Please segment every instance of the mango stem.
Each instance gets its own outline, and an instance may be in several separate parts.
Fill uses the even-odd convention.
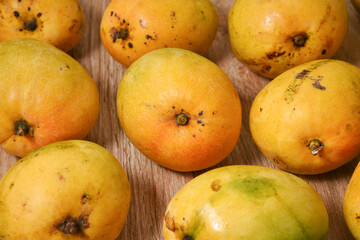
[[[308,145],[307,145],[310,150],[311,154],[315,156],[316,155],[324,148],[324,145],[320,140],[316,139],[312,139],[309,143]]]
[[[33,130],[31,126],[24,120],[19,120],[15,122],[15,134],[19,136],[24,136],[26,135]]]
[[[293,42],[295,46],[300,47],[301,47],[305,46],[306,40],[307,42],[308,36],[305,34],[299,34],[295,36],[292,39]]]
[[[81,231],[81,227],[77,219],[71,218],[73,217],[67,216],[62,222],[56,226],[57,229],[66,234],[76,234],[77,232]]]
[[[182,126],[187,124],[189,122],[189,118],[187,114],[183,112],[181,112],[175,115],[176,124],[177,123],[178,125],[182,125]]]

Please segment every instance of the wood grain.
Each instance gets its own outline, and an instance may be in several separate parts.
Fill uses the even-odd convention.
[[[86,25],[82,40],[70,54],[84,66],[92,76],[96,82],[100,92],[101,110],[99,118],[94,128],[87,139],[106,147],[119,160],[127,172],[131,185],[132,193],[131,208],[125,225],[118,239],[135,240],[162,239],[162,219],[167,205],[176,192],[186,183],[194,177],[208,170],[190,173],[179,173],[164,168],[154,163],[142,155],[128,140],[122,130],[117,117],[116,106],[116,93],[118,84],[126,68],[116,62],[107,52],[100,41],[99,30],[100,22],[105,8],[110,1],[80,0],[86,16]],[[213,0],[220,16],[220,23],[216,38],[206,57],[220,66],[234,83],[240,96],[243,110],[243,124],[240,138],[236,147],[230,155],[215,167],[237,164],[245,164],[260,165],[275,168],[261,153],[257,148],[251,137],[248,118],[251,104],[256,95],[269,81],[250,71],[236,59],[231,51],[227,28],[227,15],[234,0]],[[330,228],[328,239],[333,240],[342,240],[353,239],[345,223],[342,210],[342,203],[345,190],[353,172],[360,159],[360,156],[349,163],[331,172],[314,176],[300,176],[317,190],[323,198],[330,217]],[[349,32],[343,45],[334,57],[351,63],[360,67],[360,16],[348,0],[347,2],[349,15]],[[18,159],[0,148],[0,178]]]

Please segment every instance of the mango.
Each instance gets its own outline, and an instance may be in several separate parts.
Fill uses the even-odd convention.
[[[250,131],[257,146],[266,157],[281,169],[298,174],[318,174],[330,171],[339,167],[350,161],[360,154],[360,69],[349,63],[340,60],[326,59],[312,61],[288,70],[273,80],[259,92],[252,104],[249,117]]]
[[[109,151],[97,144],[82,140],[68,140],[47,145],[29,154],[20,160],[6,172],[0,182],[0,239],[5,240],[21,239],[25,240],[98,239],[106,240],[115,239],[120,233],[127,217],[130,205],[131,192],[129,182],[126,173],[119,162]]]
[[[217,30],[219,21],[217,11],[215,7],[210,0],[147,0],[112,0],[107,7],[103,15],[100,28],[100,35],[103,44],[112,57],[123,65],[127,67],[144,54],[156,49],[165,48],[183,48],[194,52],[203,55],[208,51],[215,37]]]
[[[348,29],[348,18],[345,0],[306,0],[298,1],[278,0],[274,1],[254,0],[236,0],[231,9],[228,16],[228,28],[231,46],[234,54],[239,60],[243,64],[253,71],[265,77],[272,79],[287,70],[303,63],[318,59],[325,59],[330,58],[335,54],[342,44],[346,36]]]
[[[144,55],[134,62],[127,70],[119,83],[117,95],[117,111],[122,130],[137,149],[150,159],[163,166],[178,171],[192,171],[204,169],[217,164],[228,156],[235,147],[240,136],[242,120],[242,111],[240,99],[235,87],[226,74],[217,65],[206,58],[193,52],[178,48],[161,48]]]
[[[164,240],[236,240],[240,239],[263,240],[278,240],[301,239],[322,240],[326,239],[329,226],[328,214],[322,199],[315,189],[299,177],[283,171],[265,167],[246,165],[232,165],[211,170],[200,175],[189,182],[175,194],[167,207],[163,222],[163,232]]]
[[[69,55],[50,44],[40,40],[29,38],[20,38],[0,42],[0,146],[9,153],[22,157],[40,147],[57,141],[75,139],[84,139],[92,129],[98,118],[100,110],[99,91],[95,82],[83,66]]]
[[[3,41],[18,38],[33,38],[47,42],[64,51],[67,52],[74,48],[77,45],[81,38],[84,30],[85,22],[85,18],[83,10],[78,0],[59,0],[55,1],[39,0],[2,0],[0,6],[0,41]]]

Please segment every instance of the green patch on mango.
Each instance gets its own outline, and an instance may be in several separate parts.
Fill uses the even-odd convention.
[[[249,198],[261,199],[266,198],[273,196],[277,194],[276,191],[277,185],[274,179],[264,177],[254,176],[246,176],[248,177],[236,179],[230,182],[226,187],[232,190],[236,190],[240,192]]]

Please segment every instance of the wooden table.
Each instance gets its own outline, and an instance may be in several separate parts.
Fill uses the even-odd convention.
[[[176,192],[187,182],[204,171],[189,173],[179,173],[164,168],[154,163],[142,155],[129,141],[123,132],[117,118],[116,107],[116,93],[118,84],[126,68],[114,60],[107,52],[101,42],[99,34],[99,27],[103,12],[110,0],[99,1],[95,0],[80,0],[84,10],[87,22],[82,40],[70,54],[86,68],[95,80],[100,91],[101,103],[101,110],[99,118],[94,128],[87,138],[105,147],[121,162],[127,173],[130,181],[132,192],[131,208],[125,225],[118,239],[135,240],[162,239],[162,219],[168,203]],[[256,95],[269,81],[251,72],[234,57],[230,47],[227,28],[227,15],[234,0],[213,0],[219,14],[220,22],[216,38],[207,56],[225,71],[236,87],[242,101],[243,113],[243,122],[241,136],[236,147],[230,155],[215,167],[237,164],[245,164],[260,165],[275,168],[262,154],[257,148],[251,137],[248,118],[251,104]],[[328,239],[335,240],[342,240],[353,239],[345,223],[342,210],[342,204],[343,196],[354,169],[359,161],[360,156],[349,163],[329,173],[313,176],[300,176],[317,190],[323,198],[330,217],[330,228]],[[334,58],[344,60],[360,67],[360,16],[354,9],[349,0],[347,1],[349,16],[349,30],[346,40]],[[18,159],[0,148],[0,178]]]

